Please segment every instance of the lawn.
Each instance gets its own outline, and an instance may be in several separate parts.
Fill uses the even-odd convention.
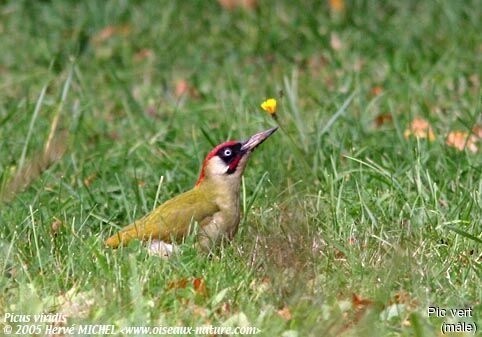
[[[226,9],[216,1],[0,1],[0,335],[7,326],[26,335],[70,335],[65,331],[48,329],[74,327],[75,335],[82,324],[113,325],[118,335],[123,327],[225,326],[258,328],[258,336],[442,336],[442,327],[476,323],[479,335],[482,328],[482,143],[481,127],[482,1],[261,1],[257,7]],[[229,139],[243,139],[275,125],[281,126],[251,157],[242,184],[242,219],[236,239],[209,257],[193,248],[193,239],[188,237],[178,254],[168,261],[150,255],[139,242],[115,251],[105,247],[103,241],[120,228],[195,184],[204,158],[215,145]],[[275,116],[263,111],[259,104],[271,96],[279,102]],[[34,314],[44,314],[44,322],[35,322]],[[464,309],[454,318],[449,309]],[[147,335],[141,331],[123,335]]]

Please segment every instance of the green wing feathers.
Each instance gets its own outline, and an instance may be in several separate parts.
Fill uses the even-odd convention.
[[[220,210],[217,205],[211,200],[206,197],[197,187],[174,198],[169,200],[142,218],[127,226],[117,233],[109,238],[105,241],[106,245],[115,248],[121,245],[127,245],[132,239],[145,240],[155,239],[167,242],[171,242],[171,238],[178,240],[183,238],[188,234],[191,224],[195,223],[204,224],[206,219],[211,217]]]

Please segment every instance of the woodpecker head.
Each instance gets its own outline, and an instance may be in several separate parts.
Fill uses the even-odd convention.
[[[204,161],[199,178],[196,184],[196,187],[200,185],[204,180],[206,178],[226,180],[229,181],[234,180],[239,182],[245,168],[248,159],[253,150],[278,129],[278,127],[275,127],[256,134],[245,141],[227,141],[215,147],[207,156]]]

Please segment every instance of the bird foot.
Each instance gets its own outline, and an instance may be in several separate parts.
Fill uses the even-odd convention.
[[[148,250],[149,254],[153,255],[157,255],[164,259],[167,259],[171,257],[178,249],[175,245],[167,243],[163,241],[157,240],[152,240],[148,246]]]

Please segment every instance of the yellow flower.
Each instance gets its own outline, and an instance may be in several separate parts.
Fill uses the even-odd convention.
[[[276,113],[277,103],[276,99],[272,98],[269,98],[261,104],[261,108],[266,111],[270,114],[272,115]]]

